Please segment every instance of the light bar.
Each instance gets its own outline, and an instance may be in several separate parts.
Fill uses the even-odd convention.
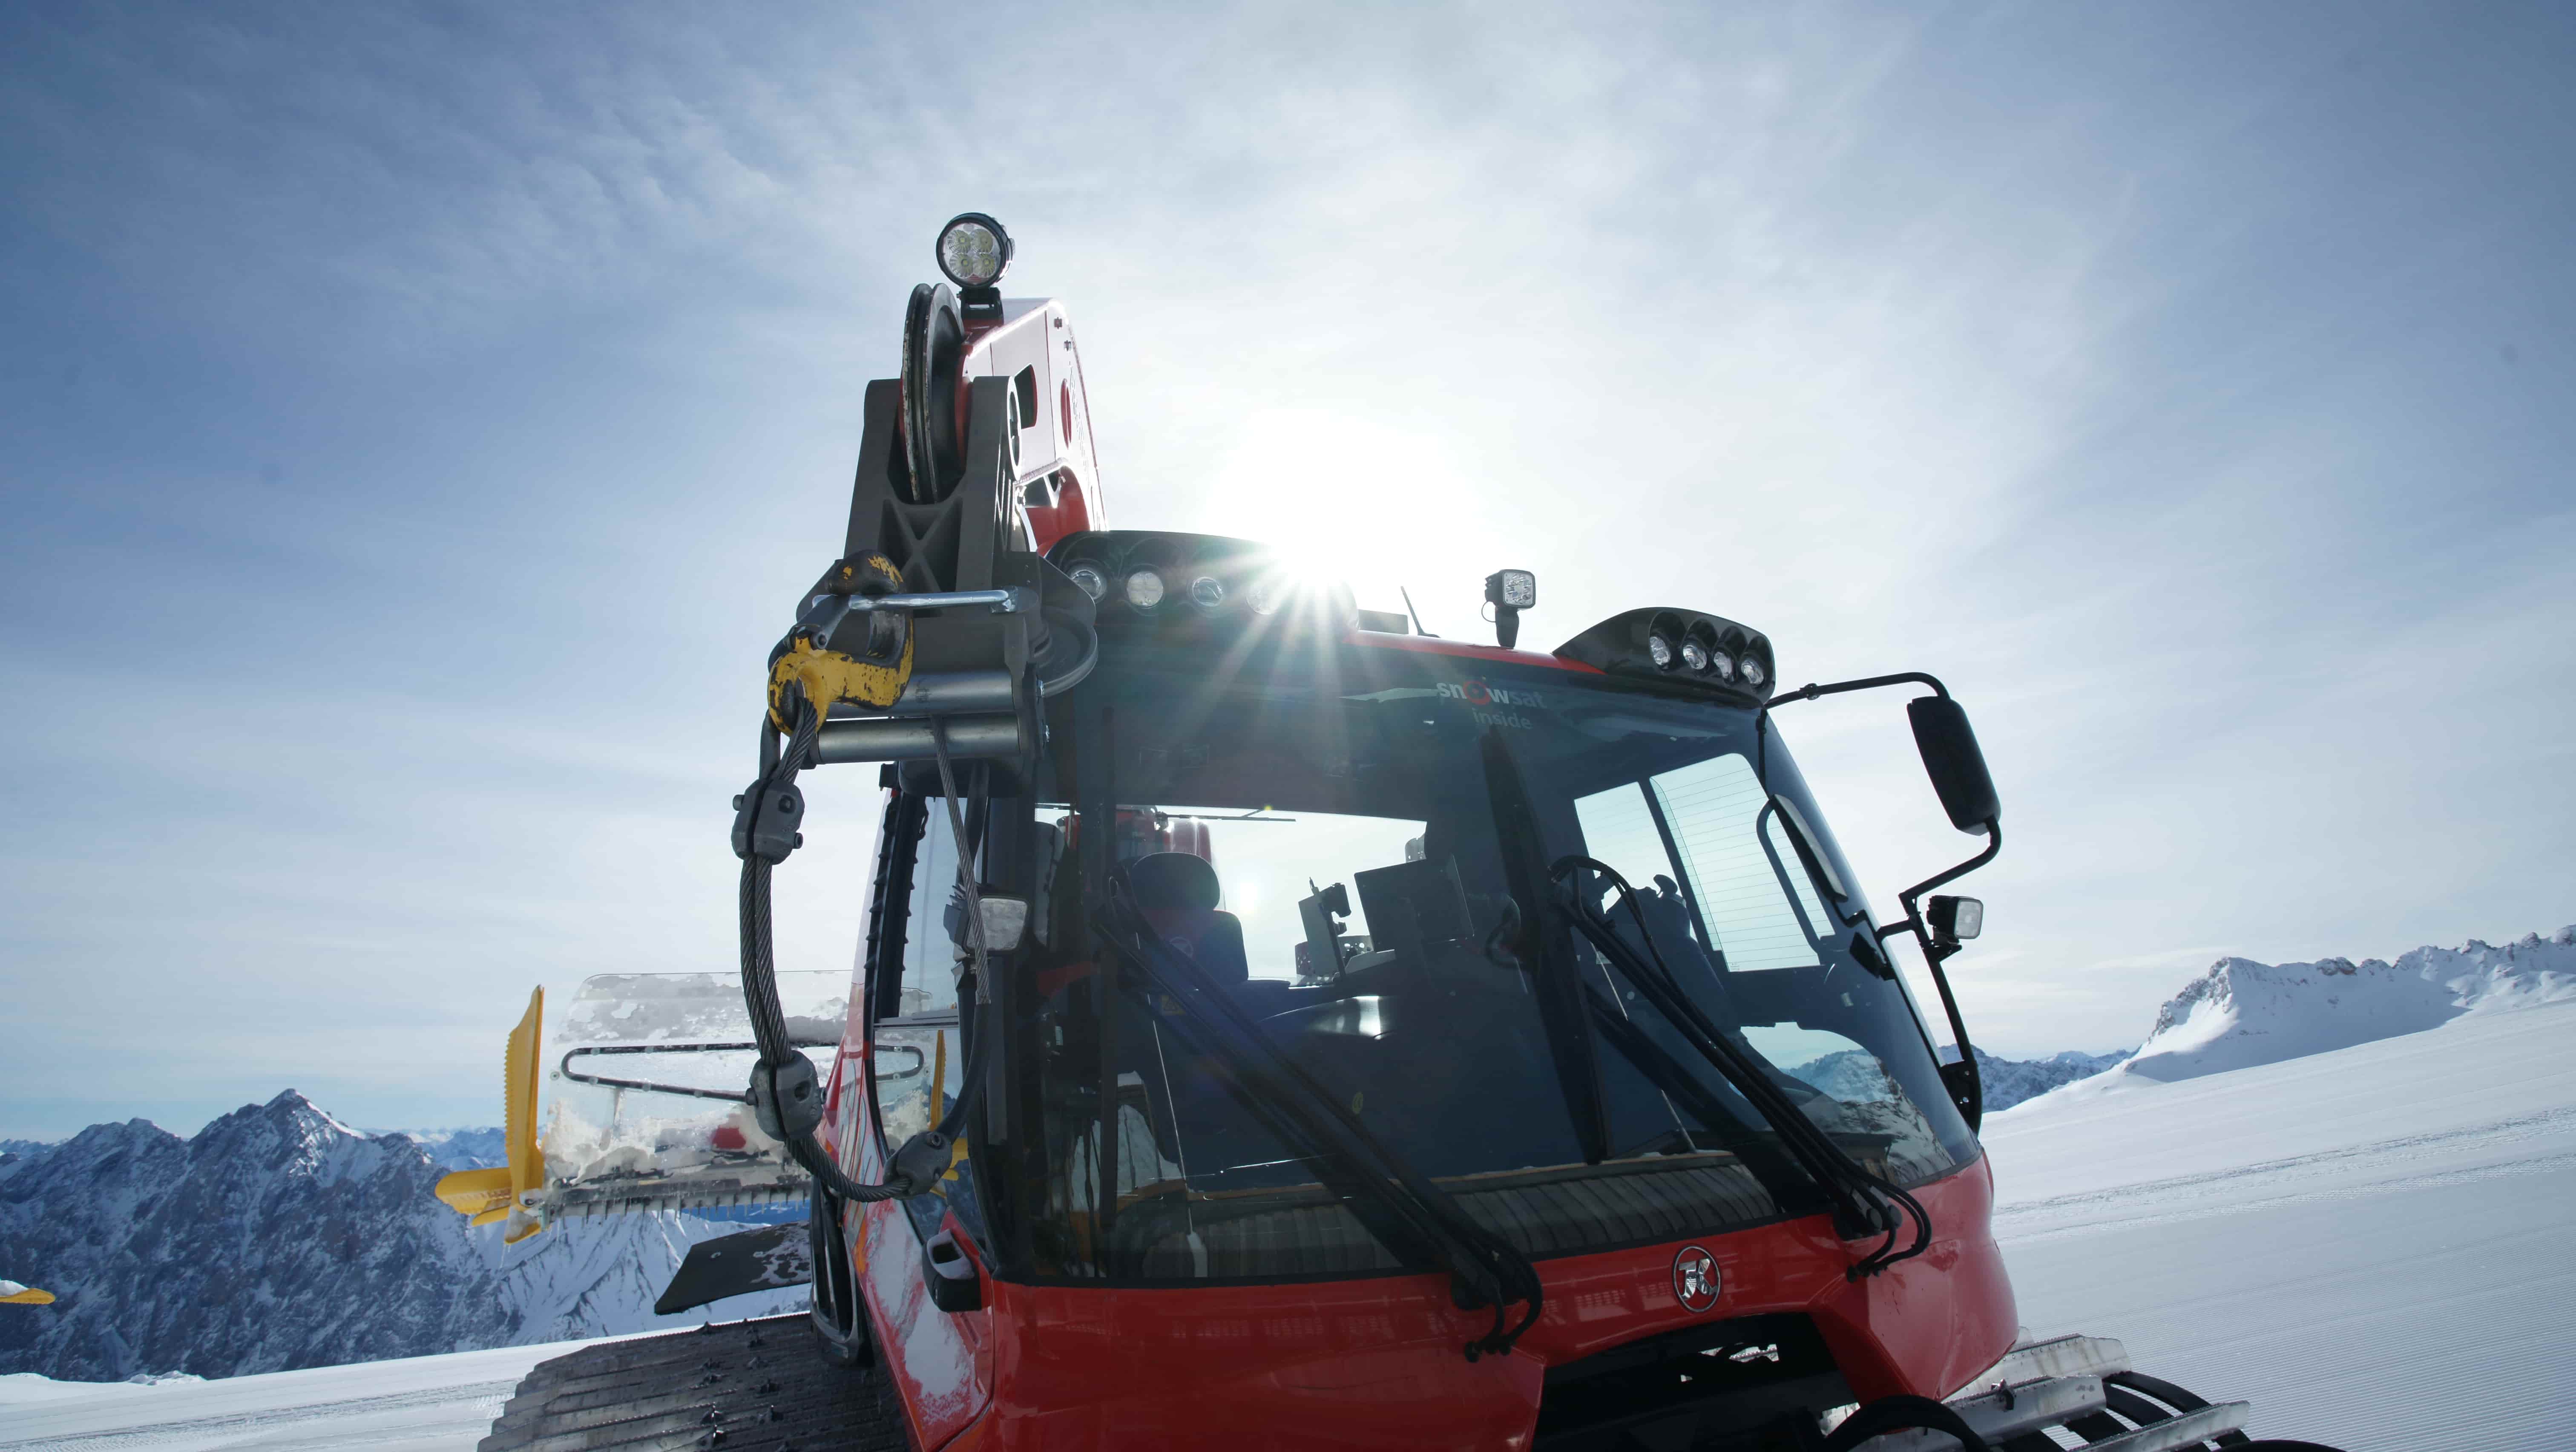
[[[1741,624],[1702,612],[1666,607],[1628,611],[1599,623],[1558,647],[1553,654],[1611,673],[1640,676],[1756,702],[1767,698],[1774,676],[1771,642],[1764,635]]]
[[[1231,538],[1157,531],[1095,531],[1068,536],[1049,551],[1049,561],[1091,593],[1097,581],[1101,608],[1097,623],[1113,629],[1153,620],[1158,630],[1204,630],[1218,626],[1275,628],[1300,621],[1350,629],[1358,614],[1347,587],[1337,582],[1307,579],[1283,563],[1263,544]]]

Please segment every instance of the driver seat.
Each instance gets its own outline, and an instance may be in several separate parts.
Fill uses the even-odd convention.
[[[1237,990],[1249,981],[1248,965],[1240,919],[1218,908],[1221,886],[1210,862],[1191,853],[1167,851],[1144,855],[1128,864],[1127,873],[1139,910],[1159,936],[1191,957],[1227,988]]]

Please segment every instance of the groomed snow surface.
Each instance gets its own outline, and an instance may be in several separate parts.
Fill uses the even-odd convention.
[[[2576,1444],[2576,1056],[2576,1003],[2557,1002],[2515,1011],[2463,1015],[2437,1029],[2173,1083],[2106,1074],[1989,1118],[1984,1133],[1999,1190],[1997,1222],[2027,1329],[2043,1335],[2077,1330],[2123,1338],[2140,1368],[2210,1397],[2253,1401],[2252,1431],[2372,1452],[2562,1452]]]
[[[171,1380],[155,1384],[55,1382],[29,1373],[0,1376],[0,1446],[10,1452],[135,1449],[157,1452],[194,1452],[198,1449],[368,1449],[372,1452],[463,1452],[476,1446],[523,1375],[537,1364],[582,1343],[558,1343],[206,1380]]]
[[[2130,1076],[2114,1091],[2053,1095],[1990,1118],[1986,1137],[2001,1195],[1998,1222],[2028,1328],[2039,1335],[2078,1330],[2124,1338],[2141,1368],[2216,1398],[2253,1400],[2255,1432],[2309,1438],[2361,1452],[2531,1452],[2576,1447],[2576,1245],[2569,1234],[2576,1182],[2576,1002],[2460,1017],[2434,1030],[2168,1084]],[[156,1386],[77,1386],[29,1377],[0,1378],[0,1451],[370,1448],[393,1452],[472,1449],[519,1377],[561,1344]]]

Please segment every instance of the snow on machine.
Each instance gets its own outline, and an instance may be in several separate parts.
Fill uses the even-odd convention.
[[[1514,648],[1537,581],[1507,568],[1487,580],[1498,645],[1433,638],[1247,540],[1107,527],[1074,334],[1059,302],[1000,297],[1012,244],[992,218],[967,213],[938,236],[945,285],[914,290],[898,378],[870,383],[846,539],[769,659],[758,775],[735,803],[742,955],[738,978],[596,980],[545,1054],[535,1008],[512,1043],[510,1166],[451,1178],[450,1204],[525,1234],[566,1214],[795,1196],[806,1200],[811,1315],[585,1348],[531,1374],[484,1448],[668,1447],[1808,1449],[2302,1447],[2247,1439],[2244,1403],[2211,1404],[2131,1369],[2118,1342],[2078,1336],[2018,1346],[2013,1294],[1994,1238],[1974,1055],[1943,965],[1981,927],[1978,902],[1935,892],[1997,855],[2000,807],[1965,711],[1933,676],[1914,672],[1779,690],[1775,642],[1759,629],[1696,607],[1652,604],[1603,619],[1545,653]],[[1874,915],[1773,718],[1786,706],[1897,688],[1942,810],[1981,850],[1899,893],[1893,921]],[[769,881],[805,831],[801,772],[872,764],[883,800],[856,973],[817,984],[772,962]],[[663,1299],[674,1307],[778,1282],[781,1227],[700,1245]],[[1946,1065],[1886,946],[1900,933],[1919,945],[1961,1060]],[[558,1102],[537,1134],[540,1074]]]

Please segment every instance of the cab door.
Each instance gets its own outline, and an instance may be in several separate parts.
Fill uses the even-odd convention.
[[[868,1060],[875,1068],[855,1127],[862,1179],[882,1179],[891,1150],[941,1119],[961,1088],[965,1056],[957,1000],[956,948],[945,920],[957,880],[957,849],[943,802],[898,794],[890,802],[864,956],[865,986],[872,1018]],[[989,1403],[992,1380],[984,1311],[944,1312],[930,1301],[924,1276],[926,1248],[943,1232],[981,1259],[982,1220],[961,1135],[958,1156],[930,1194],[857,1207],[853,1263],[891,1373],[906,1402],[921,1447],[936,1448],[964,1429]]]

